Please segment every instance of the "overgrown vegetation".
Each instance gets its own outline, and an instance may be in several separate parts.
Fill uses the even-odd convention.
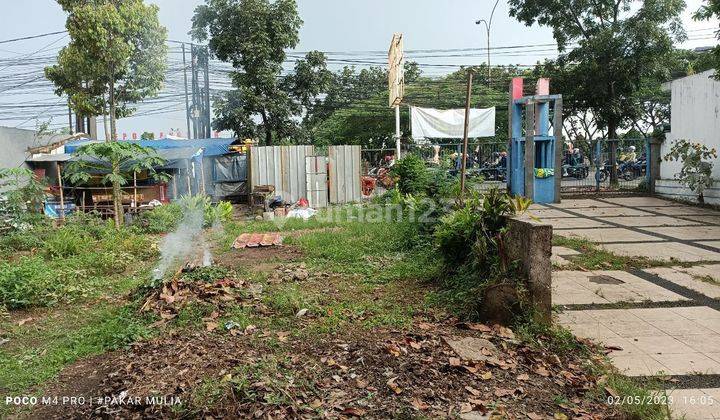
[[[676,178],[684,185],[694,192],[697,196],[698,202],[704,204],[704,191],[712,186],[714,182],[712,175],[713,163],[708,159],[717,159],[717,152],[714,148],[710,148],[700,143],[695,143],[684,140],[679,140],[674,142],[671,151],[663,158],[667,161],[678,161],[682,162],[682,167]]]
[[[38,222],[37,211],[40,207],[44,199],[44,181],[36,178],[32,171],[24,168],[0,168],[0,232],[7,230],[23,230],[28,228],[34,223]]]
[[[149,260],[156,257],[157,249],[152,246],[151,240],[134,229],[115,230],[112,225],[95,218],[81,215],[68,218],[67,223],[59,228],[40,225],[3,237],[0,241],[0,252],[8,258],[0,262],[0,307],[14,309],[47,306],[80,301],[98,297],[112,290],[112,286],[103,287],[107,276],[121,274],[135,265],[137,261]]]

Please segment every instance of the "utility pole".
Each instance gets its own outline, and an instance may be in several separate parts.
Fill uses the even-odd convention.
[[[492,85],[491,84],[491,71],[490,48],[491,27],[492,23],[494,14],[500,0],[496,0],[491,13],[489,20],[481,19],[476,21],[476,25],[484,24],[486,29],[487,39],[487,52],[488,82],[488,86]]]
[[[205,60],[205,80],[204,78],[205,86],[205,105],[206,131],[205,138],[211,138],[211,115],[210,94],[209,71],[209,66],[210,52],[209,47],[206,47],[204,58]]]
[[[74,134],[73,126],[72,111],[72,110],[69,103],[68,104],[68,116],[69,128],[69,132],[71,135]]]
[[[190,132],[191,128],[190,123],[190,109],[188,92],[188,88],[187,67],[186,60],[185,43],[182,43],[183,67],[184,83],[184,87],[186,110],[187,136],[190,139]]]
[[[472,70],[468,70],[468,76],[466,98],[466,100],[463,142],[461,175],[460,204],[464,203],[466,170],[468,146],[469,128],[470,113],[471,95],[473,76]]]
[[[193,132],[192,138],[197,139],[198,137],[198,115],[196,115],[198,108],[199,101],[197,95],[198,97],[198,87],[196,69],[196,59],[197,59],[194,45],[191,44],[191,55],[190,59],[191,63],[191,76],[192,98],[192,110]],[[190,138],[190,135],[187,136]]]

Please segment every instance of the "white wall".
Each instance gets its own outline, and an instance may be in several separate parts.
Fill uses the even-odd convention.
[[[655,191],[658,195],[672,199],[678,199],[693,202],[697,202],[697,195],[683,185],[678,182],[680,181],[669,179],[661,179],[656,181]],[[720,181],[715,181],[713,187],[705,190],[704,195],[704,199],[706,204],[720,205]]]
[[[669,83],[672,96],[671,101],[671,131],[667,136],[661,147],[661,157],[665,156],[671,149],[673,143],[677,140],[685,140],[701,143],[720,152],[720,82],[712,78],[714,71],[710,70],[705,72],[679,79]],[[661,195],[681,199],[695,200],[694,194],[676,181],[676,176],[680,171],[682,163],[677,161],[669,162],[662,160],[660,167],[660,179],[656,184],[656,192]],[[706,192],[706,201],[711,202],[720,200],[720,183],[716,183],[716,187]],[[715,160],[713,171],[713,177],[720,180],[720,161]]]
[[[670,83],[672,96],[671,103],[671,130],[661,148],[661,156],[664,157],[670,150],[674,141],[683,139],[704,144],[709,147],[720,151],[720,81],[711,78],[714,72],[712,70],[676,80]],[[679,172],[682,165],[680,162],[668,162],[662,161],[660,171],[661,179],[675,179],[675,175]],[[713,177],[720,179],[720,162],[714,162]]]

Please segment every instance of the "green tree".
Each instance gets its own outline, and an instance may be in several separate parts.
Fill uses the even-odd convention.
[[[164,159],[158,155],[154,149],[141,146],[135,143],[111,141],[110,142],[92,143],[78,148],[74,154],[74,158],[66,167],[64,176],[74,184],[88,183],[93,174],[103,174],[101,181],[105,184],[112,184],[112,190],[115,226],[119,228],[122,224],[123,220],[122,192],[121,188],[132,178],[132,174],[147,171],[149,175],[158,180],[167,180],[167,175],[156,171],[156,167],[165,163]]]
[[[671,151],[663,158],[667,161],[678,161],[682,162],[682,167],[680,172],[676,176],[682,184],[686,186],[698,195],[698,203],[704,203],[704,191],[712,186],[714,182],[712,174],[713,163],[708,159],[717,159],[717,152],[714,148],[710,148],[700,143],[695,143],[684,140],[679,140],[674,142]]]
[[[529,26],[535,23],[551,28],[562,54],[554,64],[560,87],[570,111],[574,109],[587,109],[592,111],[600,128],[605,129],[609,138],[618,138],[618,131],[628,119],[634,119],[638,110],[635,95],[640,89],[644,77],[652,77],[666,69],[666,59],[673,50],[673,37],[680,39],[684,37],[680,17],[685,5],[683,0],[509,0],[510,14]]]
[[[131,106],[147,97],[156,96],[162,87],[166,65],[166,29],[158,23],[158,6],[146,5],[140,0],[57,0],[68,15],[66,27],[70,36],[70,43],[60,51],[56,65],[46,67],[45,72],[47,78],[54,83],[58,95],[67,95],[71,106],[77,113],[87,116],[109,116],[109,126],[105,118],[105,135],[107,140],[117,140],[116,119],[129,115],[134,111]]]
[[[45,192],[46,184],[45,180],[37,179],[34,173],[28,169],[17,167],[15,168],[0,168],[0,217],[0,229],[8,227],[18,228],[22,228],[28,212],[38,212],[45,198]]]
[[[334,76],[334,80],[324,101],[316,106],[311,114],[312,131],[316,141],[321,144],[358,144],[370,148],[377,148],[389,145],[392,140],[395,129],[394,113],[388,106],[387,72],[384,68],[374,67],[357,72],[354,68],[348,67]],[[405,62],[405,79],[406,85],[404,102],[416,106],[446,109],[453,108],[464,108],[465,102],[467,75],[468,69],[463,69],[440,78],[423,77],[417,64],[413,62]],[[471,107],[498,107],[496,139],[507,140],[507,122],[506,113],[508,98],[507,87],[512,77],[524,75],[525,71],[509,66],[502,69],[493,70],[492,88],[481,82],[473,84]],[[408,106],[401,106],[401,125],[404,141],[409,141],[410,134]],[[481,66],[471,69],[477,74],[487,75],[486,67]]]
[[[697,10],[693,16],[694,20],[708,20],[720,17],[720,0],[705,0],[704,4]],[[712,54],[711,65],[716,71],[715,78],[720,78],[720,45],[713,48]],[[720,32],[716,32],[716,36],[720,39]]]
[[[152,132],[143,132],[140,137],[141,140],[154,140],[155,138],[155,134]]]
[[[214,127],[219,130],[232,130],[239,137],[264,138],[265,145],[271,145],[277,140],[289,140],[302,134],[299,121],[305,110],[312,106],[327,87],[331,74],[326,68],[325,55],[315,50],[297,61],[293,73],[288,76],[282,76],[283,64],[287,56],[285,50],[295,47],[299,40],[299,29],[303,23],[297,12],[296,2],[292,0],[206,0],[206,4],[197,7],[193,19],[192,37],[200,41],[208,40],[211,53],[221,60],[230,63],[235,69],[230,76],[235,89],[215,98],[215,114]]]

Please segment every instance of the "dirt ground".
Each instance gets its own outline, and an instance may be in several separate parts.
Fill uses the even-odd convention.
[[[215,378],[222,383],[223,394],[216,397],[211,407],[192,407],[206,418],[248,416],[272,418],[295,417],[336,417],[359,415],[379,418],[391,416],[424,415],[435,418],[468,412],[494,413],[512,418],[551,418],[558,412],[574,418],[606,418],[614,416],[605,406],[587,402],[584,396],[597,378],[590,378],[582,369],[582,360],[573,357],[562,359],[517,344],[497,331],[484,332],[462,329],[447,322],[435,324],[420,322],[410,332],[374,331],[370,333],[335,337],[324,343],[307,343],[300,340],[286,339],[279,356],[268,356],[275,353],[273,336],[234,336],[197,332],[190,336],[177,334],[138,344],[126,352],[116,352],[77,363],[64,371],[56,385],[46,395],[126,396],[127,404],[109,402],[76,407],[50,406],[32,413],[32,417],[55,418],[81,417],[166,418],[175,414],[173,405],[147,405],[144,396],[153,395],[163,396],[167,401],[193,402],[207,378]],[[446,344],[445,337],[487,338],[500,350],[498,357],[484,362],[463,360]],[[258,364],[278,364],[268,371],[256,376],[234,377],[233,369],[244,367],[249,369]],[[131,403],[133,395],[143,398],[139,404]],[[558,396],[571,396],[561,401]]]
[[[231,296],[268,322],[260,327],[251,324],[241,330],[216,329],[219,313],[204,320],[214,328],[174,329],[153,339],[134,344],[130,348],[82,360],[64,369],[58,379],[43,391],[44,396],[84,396],[85,404],[60,404],[41,406],[19,417],[34,418],[258,418],[386,418],[390,417],[463,418],[486,415],[498,418],[612,418],[620,416],[612,407],[593,401],[590,394],[604,379],[587,372],[585,356],[570,352],[558,355],[521,343],[509,328],[462,323],[453,317],[427,313],[415,314],[408,329],[353,327],[325,334],[307,334],[303,327],[313,324],[313,314],[290,316],[298,331],[273,326],[273,317],[279,316],[247,292]],[[303,253],[290,245],[276,248],[236,250],[215,257],[216,264],[266,274],[285,269],[290,275],[277,281],[298,281],[298,276],[289,267],[297,267]],[[331,295],[341,287],[340,278],[311,272],[307,276],[317,280],[299,284],[299,288],[320,286]],[[253,289],[247,282],[241,287]]]

